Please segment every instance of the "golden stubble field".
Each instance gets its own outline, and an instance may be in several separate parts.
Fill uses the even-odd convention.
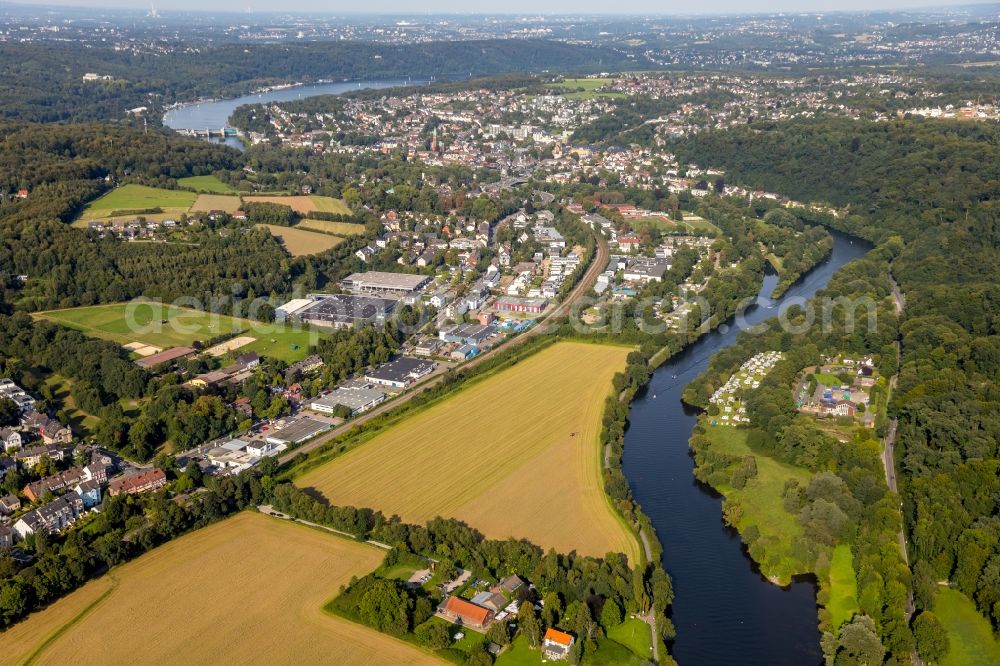
[[[340,237],[306,230],[295,227],[289,227],[267,224],[260,224],[256,226],[267,227],[272,234],[280,239],[289,253],[293,256],[302,256],[320,253],[335,247],[345,240]]]
[[[93,582],[0,635],[0,663],[23,663],[36,652],[33,663],[56,664],[245,664],[304,663],[369,664],[378,663],[440,664],[428,654],[379,632],[324,613],[322,607],[353,575],[362,576],[378,567],[385,552],[289,522],[246,512],[175,540]]]
[[[358,448],[298,478],[297,486],[315,488],[334,504],[378,508],[388,515],[397,514],[407,522],[422,523],[438,515],[460,519],[493,538],[524,537],[543,547],[603,557],[608,552],[624,552],[636,563],[639,551],[638,542],[613,511],[603,491],[599,437],[604,400],[611,392],[611,377],[624,367],[628,348],[580,343],[561,342],[494,376],[488,378],[382,432]]]

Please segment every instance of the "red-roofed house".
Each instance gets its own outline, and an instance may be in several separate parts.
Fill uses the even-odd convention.
[[[444,617],[454,623],[475,628],[484,628],[492,622],[494,617],[494,611],[477,605],[456,596],[450,596],[438,608],[439,613]]]
[[[568,655],[570,650],[576,638],[570,634],[549,627],[544,635],[542,649],[546,656],[551,659],[565,659]]]
[[[149,470],[112,480],[108,489],[109,495],[114,496],[122,493],[129,494],[137,494],[154,491],[164,486],[167,482],[166,476],[163,470],[159,468]]]

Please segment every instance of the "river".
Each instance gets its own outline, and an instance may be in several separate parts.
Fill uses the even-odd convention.
[[[170,109],[165,114],[163,120],[164,125],[176,130],[184,129],[203,130],[207,129],[218,130],[228,125],[229,118],[235,109],[242,105],[263,103],[292,101],[320,95],[337,94],[361,89],[384,88],[405,85],[415,85],[423,82],[397,80],[389,81],[334,82],[301,85],[248,95],[236,98],[188,104]],[[240,149],[244,146],[237,137],[229,137],[224,140],[212,139]]]
[[[663,563],[673,580],[675,594],[672,615],[678,634],[671,652],[681,665],[702,666],[752,664],[808,666],[823,663],[817,626],[816,587],[811,580],[796,581],[785,590],[764,579],[742,545],[739,535],[722,522],[721,496],[695,479],[688,443],[698,412],[681,403],[684,386],[704,371],[712,354],[734,343],[739,330],[734,326],[710,333],[658,368],[646,389],[632,402],[624,449],[623,468],[635,498],[652,521],[664,549]],[[814,295],[842,265],[864,254],[871,246],[832,231],[834,243],[831,255],[776,301],[768,300],[778,280],[774,274],[766,275],[756,303],[748,309],[744,318],[749,326],[777,315],[783,307]]]

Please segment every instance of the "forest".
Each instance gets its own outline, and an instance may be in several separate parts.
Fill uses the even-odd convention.
[[[127,121],[126,110],[142,106],[149,107],[148,121],[159,124],[163,104],[207,97],[233,97],[266,85],[323,80],[455,79],[512,72],[552,70],[573,72],[616,71],[633,66],[624,54],[610,48],[541,40],[484,40],[474,41],[421,43],[404,45],[341,41],[267,44],[229,44],[177,50],[167,54],[134,52],[69,43],[0,43],[0,66],[5,74],[0,84],[4,117],[37,122]],[[84,83],[81,77],[89,71],[113,77],[111,81]]]
[[[912,588],[918,610],[932,614],[938,581],[946,581],[969,597],[996,628],[1000,627],[1000,436],[1000,285],[1000,219],[996,204],[1000,129],[987,123],[909,120],[870,124],[827,118],[700,135],[683,141],[676,148],[684,159],[726,169],[727,179],[813,201],[827,201],[850,208],[848,214],[825,219],[829,225],[880,243],[871,259],[846,266],[827,290],[834,294],[868,293],[883,301],[890,292],[889,274],[897,280],[907,299],[901,320],[882,306],[876,331],[816,340],[817,348],[876,354],[885,373],[895,370],[895,341],[900,343],[899,381],[889,408],[899,420],[896,453],[912,569]],[[780,431],[787,398],[776,396],[757,405],[752,420],[774,434]],[[712,362],[716,372],[736,360],[726,357]],[[809,455],[837,456],[836,452],[819,450]],[[806,436],[796,441],[823,442]],[[781,337],[771,340],[787,348]],[[747,346],[726,353],[747,352]]]

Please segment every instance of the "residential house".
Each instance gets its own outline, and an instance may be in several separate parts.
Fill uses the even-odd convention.
[[[26,513],[14,524],[14,530],[22,539],[39,531],[54,534],[73,524],[85,510],[83,499],[74,491],[62,497],[58,498],[47,504]]]
[[[166,474],[159,467],[111,480],[108,491],[111,496],[115,496],[119,494],[137,494],[155,491],[167,484]]]
[[[21,448],[23,444],[22,438],[20,433],[10,428],[0,429],[0,439],[2,442],[4,450],[9,451],[17,450]]]
[[[13,546],[15,533],[11,528],[4,525],[0,525],[0,549],[5,548],[10,548]]]
[[[19,510],[22,505],[20,499],[15,495],[12,494],[0,497],[0,515],[10,515]]]
[[[575,641],[575,637],[569,634],[550,627],[547,629],[543,639],[542,648],[543,652],[547,658],[555,660],[564,659],[568,657],[570,650]]]
[[[22,489],[22,494],[32,502],[38,501],[47,493],[58,495],[82,481],[86,479],[86,474],[81,466],[66,471],[57,473],[28,484]]]
[[[513,594],[525,584],[523,579],[516,575],[510,575],[499,582],[498,587],[504,594],[511,595]]]
[[[27,467],[33,467],[39,463],[43,457],[47,457],[56,462],[62,461],[65,456],[65,449],[59,445],[47,444],[22,449],[14,453],[14,458]]]
[[[94,480],[84,480],[77,484],[74,490],[81,498],[86,509],[98,506],[101,502],[101,484]]]

